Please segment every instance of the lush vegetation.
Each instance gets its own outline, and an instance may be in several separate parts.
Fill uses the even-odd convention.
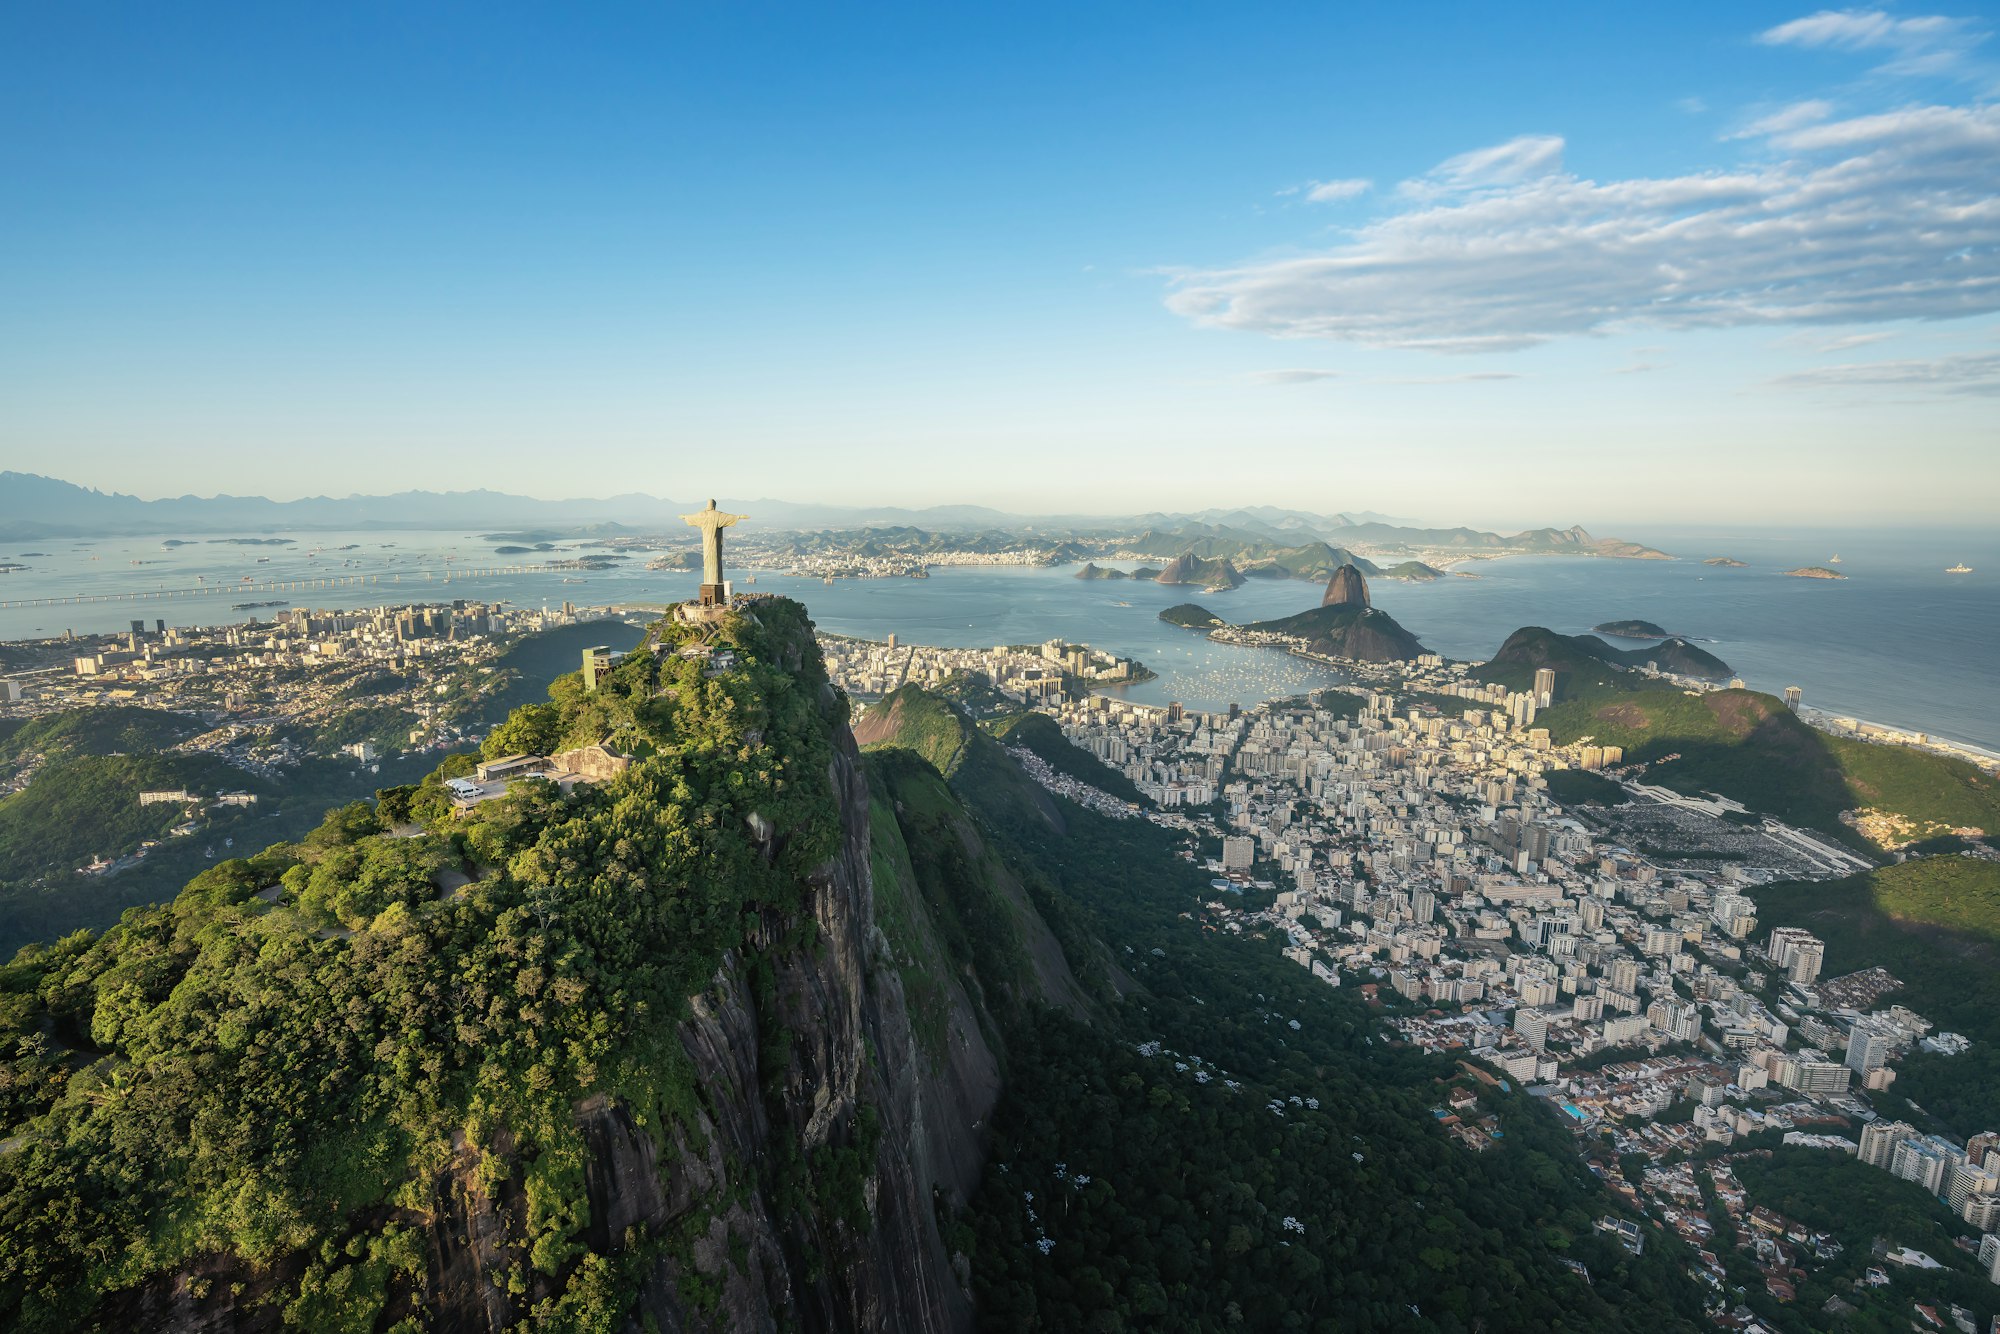
[[[905,843],[951,859],[962,842],[936,827],[911,838],[911,810],[927,809],[949,824],[954,796],[1035,903],[1087,977],[1091,934],[1109,947],[1129,994],[1090,1025],[1048,1010],[1007,1010],[1008,1081],[985,1185],[954,1243],[968,1247],[984,1327],[1011,1330],[1435,1327],[1602,1329],[1691,1326],[1702,1306],[1664,1235],[1635,1259],[1593,1228],[1613,1203],[1582,1168],[1556,1120],[1526,1097],[1481,1085],[1482,1107],[1505,1131],[1495,1150],[1478,1155],[1447,1138],[1434,1115],[1458,1069],[1385,1039],[1368,1007],[1284,960],[1271,940],[1220,937],[1195,920],[1208,878],[1177,855],[1171,836],[1145,821],[1114,821],[1057,801],[1056,817],[1020,793],[1021,776],[979,736],[958,751],[947,794],[916,782],[921,760],[884,734],[870,759],[902,813]],[[966,926],[971,971],[998,990],[1021,968],[1006,925]],[[936,883],[971,884],[992,873],[937,867]],[[1558,1261],[1582,1263],[1592,1286]]]
[[[17,760],[38,753],[59,753],[81,756],[105,756],[119,754],[145,754],[165,749],[203,730],[199,721],[170,711],[127,705],[108,705],[96,707],[72,709],[24,720],[11,720],[15,725],[0,737],[0,761]]]
[[[217,791],[253,791],[269,795],[270,785],[225,762],[208,756],[89,755],[52,759],[43,765],[26,788],[0,800],[0,895],[17,892],[53,873],[60,877],[100,854],[113,859],[128,854],[146,840],[161,837],[186,817],[180,804],[139,805],[141,790],[189,790],[212,800]],[[231,828],[243,822],[240,815],[223,820]]]
[[[1365,661],[1409,660],[1428,652],[1412,634],[1382,610],[1348,604],[1317,607],[1285,618],[1252,623],[1246,629],[1304,639],[1316,653]]]
[[[134,910],[113,930],[26,949],[0,973],[0,1050],[6,1054],[3,1133],[17,1141],[0,1165],[0,1326],[55,1330],[109,1320],[123,1294],[206,1255],[205,1272],[262,1288],[287,1325],[313,1329],[379,1329],[423,1314],[424,1226],[443,1173],[513,1203],[515,1229],[505,1241],[505,1301],[542,1328],[608,1330],[628,1305],[635,1264],[672,1239],[631,1235],[593,1250],[577,1101],[599,1091],[618,1097],[649,1128],[689,1116],[690,1082],[673,1027],[726,950],[797,909],[803,877],[835,848],[829,728],[844,720],[795,603],[769,603],[723,628],[744,656],[727,672],[676,654],[630,656],[590,695],[572,675],[550,691],[560,738],[615,741],[636,757],[624,776],[566,797],[538,782],[453,819],[438,799],[440,778],[333,811],[308,837],[205,871],[169,906]],[[803,1162],[772,1162],[779,1197],[805,1208],[825,1197],[818,1174],[851,1169],[847,1159]],[[412,840],[388,835],[388,819],[427,819],[434,832]],[[760,844],[756,827],[785,831]]]
[[[1554,770],[1545,775],[1549,795],[1563,805],[1613,806],[1625,803],[1629,798],[1622,785],[1597,773],[1583,770]]]
[[[1044,714],[1028,712],[1016,714],[985,725],[990,734],[1009,745],[1019,745],[1034,753],[1057,772],[1125,800],[1146,805],[1146,800],[1131,779],[1068,740],[1057,723]]]
[[[1810,728],[1772,696],[1746,690],[1720,690],[1697,695],[1605,668],[1596,681],[1573,678],[1554,707],[1539,712],[1537,720],[1559,745],[1586,738],[1624,748],[1626,762],[1649,763],[1648,779],[1687,792],[1711,791],[1738,800],[1752,809],[1866,847],[1862,836],[1840,819],[1841,813],[1863,807],[1903,816],[1925,829],[1937,825],[2000,831],[2000,780],[1963,761],[1923,751],[1831,736]]]
[[[1512,634],[1480,673],[1485,679],[1517,689],[1527,689],[1537,668],[1547,667],[1557,672],[1559,693],[1567,694],[1591,685],[1610,684],[1618,680],[1619,670],[1654,664],[1661,670],[1704,680],[1725,681],[1732,675],[1730,666],[1715,656],[1682,638],[1669,638],[1646,648],[1619,651],[1594,635],[1566,636],[1541,627],[1525,627]]]
[[[1944,1029],[1966,1034],[1975,1045],[1955,1058],[1917,1052],[1902,1064],[1894,1091],[1962,1136],[2000,1127],[2000,864],[1977,858],[1949,855],[1908,861],[1837,881],[1779,884],[1755,891],[1761,930],[1782,925],[1805,926],[1827,942],[1824,975],[1832,976],[1874,965],[1883,966],[1904,985],[1884,1001],[1904,1003]]]
[[[0,800],[0,959],[32,941],[52,941],[76,929],[104,929],[130,907],[168,901],[192,878],[234,851],[302,838],[329,808],[420,779],[434,761],[388,753],[372,774],[344,758],[305,760],[276,785],[206,757],[151,755],[200,731],[203,724],[185,715],[133,706],[103,706],[20,720],[0,731],[0,760],[46,759],[26,791]],[[517,706],[545,699],[551,680],[576,670],[582,646],[630,647],[642,632],[615,620],[568,627],[522,637],[502,652],[491,674],[474,673],[454,686],[453,697],[468,706],[460,722],[473,728],[501,724]],[[135,793],[142,788],[181,788],[202,792],[249,790],[261,796],[254,809],[209,811],[197,836],[156,843],[138,863],[105,877],[73,874],[94,855],[121,857],[179,822],[179,806],[137,807]],[[380,672],[356,683],[348,692],[353,708],[368,709],[371,695],[398,679]],[[109,762],[82,765],[71,761],[89,755]],[[394,709],[401,728],[410,716]]]
[[[1811,1278],[1799,1286],[1796,1301],[1787,1307],[1760,1299],[1757,1313],[1789,1330],[1903,1331],[1913,1327],[1911,1302],[1962,1304],[1984,1329],[2000,1309],[2000,1293],[1956,1245],[1955,1238],[1978,1235],[1922,1188],[1837,1152],[1779,1145],[1767,1154],[1737,1158],[1732,1167],[1752,1204],[1767,1207],[1814,1230],[1832,1234],[1843,1248],[1840,1256],[1813,1264]],[[1945,1266],[1942,1270],[1924,1270],[1890,1265],[1871,1253],[1877,1240],[1922,1251]],[[1855,1283],[1872,1264],[1892,1276],[1891,1286],[1876,1291]],[[1835,1295],[1859,1309],[1837,1321],[1821,1308]]]
[[[1227,622],[1202,606],[1192,603],[1182,603],[1159,612],[1158,620],[1186,628],[1204,631],[1225,626]]]
[[[374,784],[415,781],[429,762],[417,759],[390,760],[373,776],[345,761],[309,760],[289,772],[282,786],[271,785],[240,770],[205,758],[199,790],[252,790],[261,795],[255,808],[209,810],[195,835],[158,841],[137,864],[108,875],[86,876],[71,873],[94,852],[124,853],[158,831],[152,820],[178,821],[180,806],[137,807],[129,774],[103,795],[105,801],[129,803],[97,832],[117,835],[117,843],[94,836],[80,851],[74,840],[76,829],[60,811],[72,804],[59,770],[38,779],[20,797],[35,796],[23,805],[19,845],[31,855],[25,882],[0,894],[0,959],[33,941],[49,942],[78,929],[100,930],[116,922],[127,908],[170,901],[193,876],[243,851],[305,836],[328,808],[368,796]]]

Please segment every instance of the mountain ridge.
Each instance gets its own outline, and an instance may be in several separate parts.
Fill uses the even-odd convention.
[[[22,471],[0,471],[0,541],[264,529],[464,528],[471,530],[623,524],[637,531],[678,531],[682,514],[702,507],[703,499],[669,499],[631,490],[608,496],[549,500],[486,489],[459,491],[410,490],[388,494],[315,495],[282,502],[261,496],[187,494],[150,500]],[[1184,514],[1096,515],[1022,515],[979,505],[947,504],[923,507],[814,504],[765,497],[722,496],[720,505],[752,516],[760,528],[776,531],[913,526],[952,531],[1000,528],[1057,541],[1066,537],[1160,534],[1172,548],[1159,555],[1271,555],[1318,545],[1372,543],[1418,550],[1586,554],[1665,558],[1639,544],[1596,538],[1580,527],[1531,529],[1510,537],[1482,529],[1401,527],[1374,513],[1320,515],[1265,506]],[[1234,545],[1227,551],[1201,552],[1195,544],[1208,538]],[[1313,569],[1308,577],[1325,578],[1329,570]]]

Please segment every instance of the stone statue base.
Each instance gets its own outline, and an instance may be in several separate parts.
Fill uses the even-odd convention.
[[[698,602],[701,607],[726,606],[728,601],[727,586],[721,583],[704,583],[700,585]]]
[[[674,619],[679,623],[688,624],[721,622],[729,615],[730,608],[726,600],[719,600],[714,602],[692,601],[677,604],[673,610]]]

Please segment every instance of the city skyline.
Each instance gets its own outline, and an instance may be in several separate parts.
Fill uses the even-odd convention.
[[[493,489],[549,498],[634,491],[1113,514],[1267,503],[1485,524],[1976,518],[2000,502],[1987,425],[2000,378],[1994,185],[2000,140],[1990,15],[1964,8],[1818,11],[1792,3],[1650,15],[1452,13],[1429,29],[1366,15],[1013,11],[1003,16],[611,13],[584,24],[516,10],[164,16],[21,12],[8,17],[0,163],[25,189],[1,225],[1,465],[143,496]],[[552,466],[584,450],[601,484]]]

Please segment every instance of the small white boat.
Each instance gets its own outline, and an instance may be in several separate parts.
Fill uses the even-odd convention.
[[[1972,567],[1960,562],[1960,563],[1946,569],[1945,573],[1953,575],[1959,575],[1973,573]]]

